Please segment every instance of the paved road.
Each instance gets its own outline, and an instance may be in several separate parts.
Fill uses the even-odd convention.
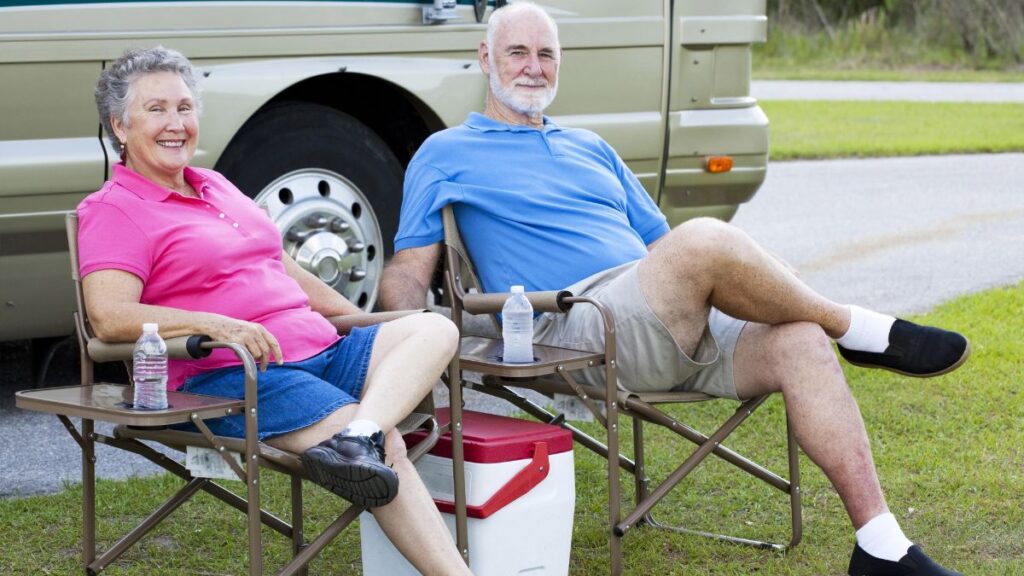
[[[751,94],[759,100],[885,100],[951,102],[993,102],[1024,103],[1024,83],[969,83],[935,82],[793,81],[755,81],[751,85]]]
[[[813,287],[832,298],[900,314],[922,311],[958,295],[1024,281],[1024,206],[1024,154],[1007,154],[886,159],[780,162],[772,164],[765,185],[753,201],[741,208],[734,222],[768,247],[802,270],[803,278]],[[77,448],[54,417],[13,409],[13,392],[29,382],[28,349],[24,343],[0,343],[0,497],[56,491],[79,478],[79,458]],[[134,457],[100,446],[98,450],[100,476],[116,478],[155,471]],[[62,352],[49,380],[53,384],[73,384],[78,376],[70,349]],[[471,399],[470,408],[487,404]]]
[[[1024,153],[996,155],[974,155],[772,163],[765,184],[752,201],[741,207],[733,221],[765,246],[779,254],[800,270],[804,280],[818,291],[838,301],[857,303],[876,309],[901,314],[924,311],[955,296],[1024,281]]]

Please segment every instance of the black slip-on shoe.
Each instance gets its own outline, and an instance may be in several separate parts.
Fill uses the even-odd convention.
[[[959,367],[968,359],[971,350],[969,342],[964,336],[958,333],[928,326],[921,326],[898,318],[889,331],[889,345],[883,353],[875,353],[852,350],[839,346],[839,352],[846,361],[856,366],[885,369],[912,377],[932,377],[948,373]]]
[[[864,551],[859,545],[855,545],[851,558],[848,571],[849,576],[963,576],[962,574],[945,568],[935,562],[930,558],[916,545],[911,546],[906,554],[897,562],[877,558]]]
[[[385,457],[382,431],[369,436],[354,436],[338,434],[303,453],[301,459],[310,480],[349,501],[366,509],[385,505],[392,501],[397,494],[399,481],[397,474],[384,463]]]

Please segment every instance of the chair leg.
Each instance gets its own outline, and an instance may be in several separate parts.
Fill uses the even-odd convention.
[[[284,567],[278,572],[278,576],[295,576],[305,569],[309,562],[318,555],[326,546],[332,542],[343,529],[353,522],[364,509],[358,506],[351,505],[311,542],[307,545]]]
[[[95,441],[143,456],[152,463],[163,468],[187,482],[192,478],[191,474],[178,462],[134,439],[113,438],[97,434]],[[244,514],[248,513],[248,500],[239,496],[233,492],[211,481],[203,485],[202,489],[207,493]],[[262,523],[285,537],[292,537],[292,528],[289,524],[264,509],[260,514]]]
[[[802,539],[802,497],[799,466],[799,449],[788,413],[786,417],[789,470],[791,517],[791,539],[789,543],[790,548],[795,547]]]
[[[83,419],[81,436],[83,499],[82,503],[83,523],[83,544],[82,557],[83,567],[88,575],[90,571],[89,567],[96,557],[95,538],[95,442],[93,437],[94,425],[93,420]]]
[[[762,403],[759,401],[749,406],[742,405],[731,418],[702,443],[692,455],[655,490],[654,500],[643,505],[648,509],[640,516],[653,528],[703,536],[718,540],[762,548],[782,551],[794,546],[800,541],[802,526],[801,501],[799,485],[799,451],[787,416],[787,447],[790,478],[789,482],[779,478],[766,469],[752,462],[747,462],[742,469],[780,490],[790,495],[790,503],[792,536],[788,545],[764,541],[755,540],[666,525],[656,520],[652,511],[655,504],[680,482],[708,456],[718,450],[725,449],[720,444]],[[636,513],[627,518],[626,524]]]
[[[609,547],[611,574],[615,576],[622,574],[623,569],[622,546],[621,538],[623,534],[617,531],[616,526],[621,522],[620,467],[608,457],[606,461],[609,479],[608,483],[609,497]],[[616,396],[610,394],[606,403],[607,431],[607,445],[609,455],[619,454],[618,400]],[[616,381],[614,368],[609,368],[607,376],[610,390]]]
[[[644,436],[643,421],[639,418],[633,416],[633,432],[634,454],[635,465],[634,472],[635,493],[634,504],[637,505],[647,497],[649,480],[646,475],[645,465]]]
[[[255,408],[250,408],[246,412],[245,458],[246,462],[245,473],[248,500],[247,511],[249,562],[249,576],[262,576],[263,567],[261,531],[261,508],[259,478],[260,470],[257,459],[258,450],[257,445],[257,416]]]
[[[291,475],[291,506],[292,512],[291,516],[292,532],[292,548],[293,558],[299,555],[306,545],[304,537],[303,518],[303,505],[302,480],[299,476]],[[308,572],[307,567],[304,566],[296,572],[297,576],[307,576]]]
[[[205,478],[196,478],[189,482],[153,512],[131,531],[123,537],[92,562],[87,568],[87,574],[98,574],[163,520],[203,488],[201,487],[209,481]]]
[[[458,355],[454,355],[448,369],[449,379],[449,401],[450,431],[452,451],[453,481],[453,498],[455,505],[456,543],[457,547],[467,565],[469,565],[468,522],[466,510],[466,501],[465,470],[462,421],[462,375]]]

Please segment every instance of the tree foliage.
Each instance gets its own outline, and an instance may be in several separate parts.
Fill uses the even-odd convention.
[[[824,31],[835,41],[838,30],[852,26],[876,26],[901,29],[922,38],[933,46],[956,48],[980,59],[1008,59],[1019,64],[1024,63],[1024,1],[1020,0],[768,0],[769,15],[782,26],[799,27],[808,31]]]

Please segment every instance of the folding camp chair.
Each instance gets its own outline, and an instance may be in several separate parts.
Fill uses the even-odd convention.
[[[303,532],[302,481],[306,476],[298,455],[276,449],[257,440],[256,429],[257,416],[256,391],[258,375],[255,362],[246,349],[238,344],[211,341],[200,335],[168,339],[168,355],[172,358],[201,358],[217,348],[231,349],[245,368],[245,400],[236,400],[169,391],[167,410],[143,411],[130,409],[133,394],[131,386],[94,382],[94,362],[131,361],[133,343],[106,344],[93,335],[84,305],[77,263],[77,215],[71,212],[66,221],[78,307],[75,319],[81,352],[81,385],[21,391],[16,394],[17,407],[56,414],[82,450],[83,513],[82,562],[86,575],[100,573],[178,507],[201,490],[246,514],[248,523],[249,575],[263,574],[261,523],[292,540],[293,558],[277,574],[306,574],[306,565],[363,510],[358,506],[349,506],[315,539],[307,543]],[[183,487],[108,550],[96,555],[95,448],[96,442],[137,453],[186,481]],[[246,486],[245,499],[207,478],[193,476],[183,465],[141,441],[153,441],[183,452],[190,446],[215,450]],[[291,516],[289,523],[260,508],[260,467],[288,475],[291,479]],[[429,397],[419,409],[399,425],[400,430],[427,429],[425,440],[409,449],[409,458],[416,459],[432,447],[440,434]],[[215,436],[204,422],[209,419],[241,412],[247,416],[245,440]],[[328,318],[343,334],[355,326],[374,325],[418,310]],[[95,432],[94,421],[104,421],[116,424],[111,437]],[[168,425],[192,422],[200,432],[178,431]],[[82,420],[79,430],[72,421],[73,416]],[[241,466],[230,454],[241,454]]]
[[[457,384],[504,399],[535,418],[570,429],[577,442],[608,460],[608,507],[610,566],[612,575],[622,572],[621,538],[640,524],[674,531],[692,533],[741,544],[777,549],[795,546],[802,537],[802,523],[797,444],[787,418],[789,481],[722,445],[723,441],[747,419],[766,399],[766,395],[742,401],[731,416],[712,434],[705,435],[661,410],[658,406],[707,401],[714,397],[692,392],[634,393],[617,388],[614,317],[600,302],[564,291],[527,293],[535,311],[565,313],[574,305],[595,306],[601,311],[605,325],[605,346],[603,351],[580,351],[535,344],[533,364],[506,364],[501,361],[501,341],[496,338],[463,335],[459,358],[453,359],[449,372],[452,377],[451,396],[453,431],[461,420],[461,393]],[[652,509],[711,453],[790,496],[791,538],[786,545],[662,525],[652,516]],[[483,294],[457,228],[452,204],[443,210],[445,237],[445,285],[451,301],[452,317],[462,332],[462,314],[489,314],[494,321],[509,294]],[[644,422],[659,426],[698,446],[661,484],[651,488],[645,469]],[[607,431],[604,443],[567,423],[562,414],[555,414],[515,391],[511,386],[535,390],[547,395],[566,394],[578,398]],[[636,505],[623,517],[619,495],[620,467],[634,476]],[[618,423],[620,414],[633,419],[633,460],[620,453]],[[577,369],[603,367],[605,386],[586,385],[572,375]],[[461,453],[453,454],[457,509],[460,493],[463,489]],[[463,379],[461,369],[483,374],[481,383]],[[459,548],[466,551],[465,540],[458,539]],[[465,519],[457,517],[457,526],[462,526]]]

